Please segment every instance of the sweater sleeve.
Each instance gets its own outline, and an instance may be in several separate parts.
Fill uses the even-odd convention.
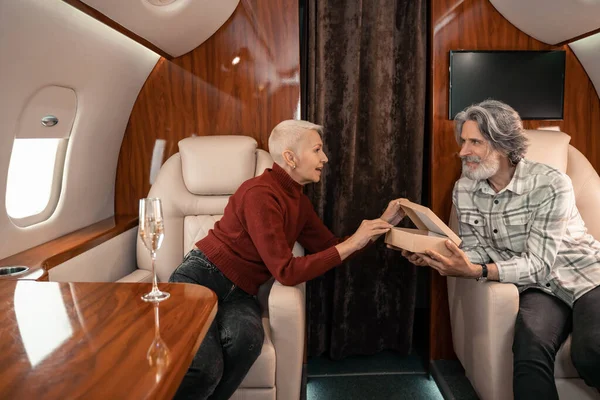
[[[310,253],[316,253],[325,250],[342,242],[347,238],[341,239],[335,236],[324,224],[318,216],[309,200],[304,195],[301,201],[301,213],[306,213],[307,217],[304,227],[302,229],[298,238],[298,242]]]
[[[283,213],[274,193],[263,187],[254,187],[244,194],[243,206],[239,212],[239,216],[253,243],[262,260],[276,280],[285,285],[292,286],[312,279],[323,274],[341,263],[341,259],[337,250],[333,245],[317,253],[301,257],[294,257],[286,239]]]
[[[305,204],[300,212],[306,212],[308,217],[297,241],[310,253],[314,253],[325,250],[346,240],[351,236],[346,236],[342,238],[336,237],[324,224],[318,216],[308,198],[304,195]],[[366,246],[359,250],[354,252],[347,257],[344,262],[348,261],[363,253],[375,244],[371,240]]]

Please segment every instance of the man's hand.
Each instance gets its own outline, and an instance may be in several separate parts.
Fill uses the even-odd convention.
[[[410,252],[410,251],[403,249],[400,248],[390,244],[386,244],[389,249],[397,250],[395,251],[401,251],[402,256],[406,258],[413,264],[417,266],[428,266],[427,261],[426,263],[422,257],[422,254]]]
[[[402,250],[402,255],[408,259],[411,263],[417,266],[428,266],[427,262],[424,259],[422,254],[417,253],[413,253],[409,251],[405,250]]]
[[[480,277],[481,268],[477,265],[471,263],[465,253],[461,250],[452,241],[448,240],[445,243],[447,248],[451,251],[451,255],[447,257],[442,255],[437,252],[428,249],[424,254],[420,255],[427,264],[438,271],[443,276],[475,278]]]
[[[400,202],[401,198],[400,198],[390,201],[386,209],[379,219],[381,219],[389,223],[394,226],[398,224],[404,217],[406,215],[404,211],[400,206]]]

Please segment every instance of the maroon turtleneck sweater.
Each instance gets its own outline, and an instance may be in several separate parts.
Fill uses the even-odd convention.
[[[342,241],[331,233],[318,217],[308,198],[302,192],[302,186],[293,180],[280,166],[275,163],[261,175],[244,182],[230,198],[223,216],[205,238],[195,244],[222,272],[231,281],[249,294],[257,294],[259,286],[265,282],[272,276],[284,285],[296,285],[321,275],[342,262],[339,253],[334,246]],[[293,244],[297,241],[311,254],[303,257],[294,257],[292,253]]]

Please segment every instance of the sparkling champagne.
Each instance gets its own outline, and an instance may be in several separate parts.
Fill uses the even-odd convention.
[[[155,252],[160,248],[164,237],[164,225],[162,220],[158,221],[154,219],[148,218],[140,229],[140,236],[145,245],[148,250]]]

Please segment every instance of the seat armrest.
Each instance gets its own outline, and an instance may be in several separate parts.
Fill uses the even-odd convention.
[[[105,241],[49,269],[48,274],[50,281],[69,282],[114,282],[136,270],[136,263],[135,242],[137,234],[137,225],[128,230]]]
[[[111,217],[34,247],[0,260],[0,266],[4,266],[23,265],[32,268],[42,268],[47,271],[69,260],[106,242],[115,237],[124,233],[137,226],[139,219],[135,216],[126,216],[115,216]]]
[[[142,269],[137,269],[129,274],[119,279],[117,282],[124,283],[141,283],[143,282],[152,283],[153,278],[152,273],[153,272]]]
[[[276,384],[278,400],[294,400],[299,399],[300,395],[302,368],[304,352],[305,330],[305,283],[294,286],[285,286],[278,282],[274,282],[270,292],[268,301],[269,319],[276,356]]]
[[[512,346],[514,334],[514,327],[519,305],[519,293],[515,285],[489,281],[482,283],[472,279],[456,278],[448,278],[448,293],[454,349],[464,368],[467,375],[479,397],[485,400],[512,399],[512,375],[513,367]]]

